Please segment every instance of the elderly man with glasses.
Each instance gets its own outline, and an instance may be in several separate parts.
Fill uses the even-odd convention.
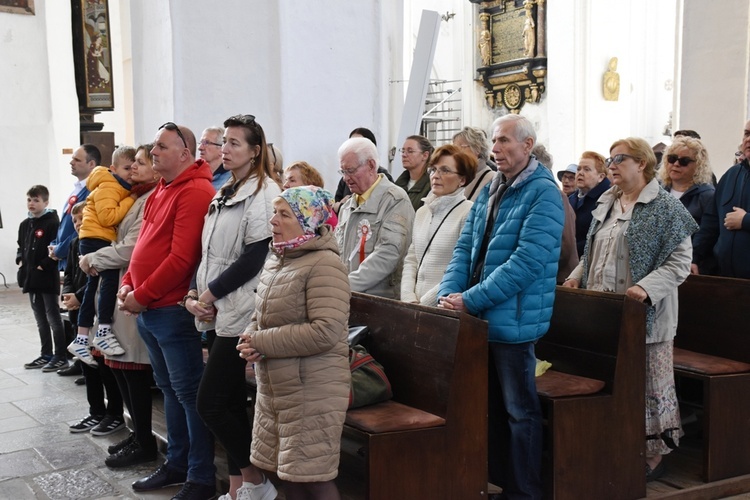
[[[353,194],[340,208],[339,221],[335,233],[343,262],[348,267],[351,290],[389,298],[399,299],[402,267],[411,239],[411,231],[415,214],[410,200],[406,192],[377,171],[377,148],[370,140],[360,137],[353,137],[344,142],[338,152],[342,177]]]
[[[204,130],[197,145],[198,153],[198,157],[208,163],[211,169],[212,175],[212,185],[217,192],[224,184],[232,174],[223,167],[222,151],[224,128],[219,126],[212,126]]]
[[[196,144],[195,136],[189,129],[168,122],[158,130],[152,151],[154,168],[162,177],[145,206],[142,228],[118,295],[120,310],[136,315],[139,333],[147,347],[156,383],[163,393],[168,442],[166,462],[150,475],[133,483],[134,491],[148,491],[185,483],[175,499],[208,499],[215,497],[215,475],[213,443],[210,433],[198,414],[196,407],[196,397],[203,370],[203,361],[200,334],[196,330],[192,314],[178,304],[183,304],[193,275],[201,256],[201,234],[207,208],[215,192],[211,184],[212,175],[209,165],[202,159],[195,160]]]

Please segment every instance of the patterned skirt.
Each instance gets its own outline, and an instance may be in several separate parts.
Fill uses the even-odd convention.
[[[646,433],[648,437],[646,445],[646,456],[666,455],[672,450],[665,442],[663,437],[671,437],[674,446],[679,445],[679,438],[683,433],[681,428],[679,408],[675,388],[673,365],[673,340],[646,345]]]

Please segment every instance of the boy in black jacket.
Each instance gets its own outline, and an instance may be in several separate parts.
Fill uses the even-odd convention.
[[[41,368],[45,372],[52,372],[67,366],[67,349],[64,329],[59,308],[59,299],[60,281],[57,262],[49,257],[48,245],[55,238],[59,222],[57,212],[47,208],[49,196],[48,189],[40,184],[31,187],[27,193],[27,207],[30,215],[19,226],[16,262],[19,266],[17,277],[24,293],[28,293],[40,336],[41,346],[41,356],[23,366],[28,369]]]

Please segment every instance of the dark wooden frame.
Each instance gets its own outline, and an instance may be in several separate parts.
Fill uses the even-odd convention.
[[[110,111],[114,109],[114,94],[112,78],[111,37],[109,18],[108,0],[71,0],[71,6],[73,33],[73,46],[77,88],[80,110],[84,112],[101,111]],[[100,47],[94,48],[93,44],[99,39]],[[101,65],[108,74],[103,74],[100,69]]]
[[[35,15],[35,9],[34,0],[0,0],[0,12],[14,13],[21,14],[31,15]]]

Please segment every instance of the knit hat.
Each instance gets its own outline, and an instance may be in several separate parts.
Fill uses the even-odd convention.
[[[305,234],[315,234],[320,227],[325,224],[333,212],[333,195],[325,189],[314,186],[300,186],[287,189],[281,193],[280,197],[286,201],[290,206]]]

